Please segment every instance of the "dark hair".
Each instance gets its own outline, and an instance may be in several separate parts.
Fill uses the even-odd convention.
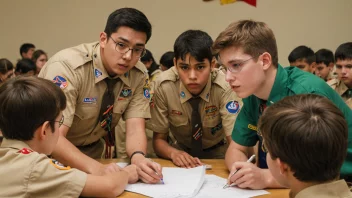
[[[213,57],[212,53],[211,48],[213,42],[212,39],[207,33],[200,30],[188,30],[184,32],[176,39],[176,40],[174,44],[174,52],[176,60],[180,58],[184,61],[186,54],[190,53],[191,56],[195,58],[195,59],[200,62],[205,60],[203,59],[208,59],[210,63],[211,62]]]
[[[36,63],[37,59],[42,55],[48,56],[47,55],[47,53],[42,50],[39,49],[34,52],[31,60],[35,63]]]
[[[279,158],[283,162],[289,165],[294,175],[298,180],[306,182],[324,182],[336,179],[339,175],[339,171],[347,154],[348,129],[344,114],[328,99],[320,95],[308,94],[303,95],[296,95],[287,97],[267,108],[262,115],[258,124],[258,128],[262,135],[264,144],[273,159]]]
[[[0,128],[5,138],[27,141],[32,139],[35,131],[39,127],[46,121],[54,121],[55,119],[66,106],[66,98],[61,89],[52,82],[43,78],[19,76],[7,81],[0,87]],[[54,122],[50,122],[50,126],[54,132]]]
[[[290,63],[292,63],[298,60],[302,60],[308,63],[309,65],[316,61],[316,58],[314,52],[311,48],[310,48],[306,46],[302,45],[297,47],[289,54],[288,59]]]
[[[278,56],[276,40],[273,32],[265,22],[261,22],[250,20],[240,20],[240,21],[232,23],[223,31],[219,35],[215,41],[213,45],[213,51],[214,55],[218,54],[222,50],[226,48],[231,46],[238,47],[242,48],[244,53],[252,56],[257,61],[258,56],[266,52],[270,54],[272,58],[272,63],[277,69],[278,63]]]
[[[5,74],[9,71],[12,70],[13,70],[14,66],[13,68],[13,64],[7,59],[3,58],[1,59],[0,60],[0,73]]]
[[[152,31],[152,28],[150,23],[145,15],[140,11],[136,9],[132,8],[122,8],[116,10],[109,15],[104,32],[107,34],[108,38],[112,35],[111,34],[117,31],[119,27],[125,26],[133,29],[136,31],[142,32],[146,33],[147,38],[146,42],[150,39]]]
[[[22,57],[22,53],[27,53],[29,49],[34,48],[35,48],[35,45],[31,43],[25,43],[21,45],[20,50],[20,54]]]
[[[152,61],[152,63],[149,69],[148,68],[148,73],[150,77],[151,75],[155,70],[159,69],[159,65],[157,65],[153,56],[151,52],[147,49],[146,50],[146,54],[142,57],[141,58],[141,62],[143,62],[143,63],[148,61]]]
[[[336,50],[335,53],[335,61],[340,60],[345,60],[347,59],[352,60],[352,42],[342,43]]]
[[[334,63],[334,56],[333,52],[327,49],[321,49],[319,50],[315,53],[316,59],[316,63],[319,64],[323,63],[324,64],[329,67],[330,63]]]
[[[29,72],[30,71],[34,71],[35,74],[36,70],[36,66],[34,62],[32,60],[28,59],[22,59],[17,62],[15,72],[18,72],[20,74],[24,74]]]
[[[174,64],[173,60],[175,56],[174,52],[173,51],[169,51],[165,53],[161,56],[159,63],[168,68],[172,68],[170,67],[174,66]]]

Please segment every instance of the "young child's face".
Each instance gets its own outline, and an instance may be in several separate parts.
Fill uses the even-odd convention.
[[[340,60],[339,58],[336,62],[336,72],[338,76],[338,80],[339,78],[347,87],[352,88],[352,59]]]
[[[308,64],[308,62],[304,59],[298,59],[300,60],[296,60],[295,62],[290,62],[290,66],[294,66],[304,71],[311,72],[309,73],[314,73],[314,63],[310,64]]]
[[[205,59],[201,62],[197,61],[194,57],[190,56],[190,54],[186,54],[184,61],[180,58],[174,61],[174,63],[177,67],[178,73],[181,81],[186,88],[191,94],[195,95],[199,95],[207,84],[210,75],[211,69],[211,64],[209,60]]]
[[[261,62],[258,57],[253,57],[250,55],[244,53],[242,48],[232,46],[224,49],[220,51],[219,56],[219,60],[226,69],[227,70],[226,75],[226,80],[229,84],[234,92],[241,98],[245,98],[253,94],[255,94],[261,89],[262,85],[266,78]],[[258,60],[254,59],[258,58]]]
[[[315,74],[316,75],[326,81],[328,76],[332,69],[332,67],[330,67],[323,63],[320,63],[316,65]]]

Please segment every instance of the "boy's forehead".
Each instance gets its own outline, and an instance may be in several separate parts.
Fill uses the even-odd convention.
[[[347,59],[341,60],[343,59],[337,59],[336,62],[336,64],[341,65],[351,65],[352,63],[352,59]]]
[[[188,53],[189,54],[187,54],[182,57],[180,57],[175,61],[179,64],[184,64],[193,65],[197,64],[210,63],[210,61],[207,61],[209,60],[205,58],[201,61],[197,60],[197,58],[193,56]]]

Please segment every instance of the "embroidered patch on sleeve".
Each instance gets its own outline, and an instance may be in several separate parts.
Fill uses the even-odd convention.
[[[68,86],[68,82],[67,81],[64,77],[60,76],[55,76],[53,80],[54,83],[62,89],[66,88]]]
[[[231,101],[226,104],[226,108],[229,113],[234,114],[238,113],[240,109],[240,106],[238,102],[236,101]]]
[[[58,161],[54,159],[51,159],[50,162],[54,167],[60,170],[70,170],[71,168],[70,166],[66,166],[61,163]]]

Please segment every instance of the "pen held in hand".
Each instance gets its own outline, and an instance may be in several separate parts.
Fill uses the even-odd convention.
[[[165,184],[162,177],[161,179],[160,177],[160,182],[161,184]],[[152,163],[155,163],[152,159],[148,158]],[[159,174],[155,171],[154,171],[157,176],[159,176]]]
[[[233,184],[228,185],[230,184],[226,184],[223,188],[223,189],[227,189],[225,188],[231,187],[235,185],[235,183],[231,183]],[[251,162],[255,159],[255,155],[252,155],[247,161],[247,162]],[[230,178],[240,170],[241,169],[237,169],[234,173],[230,175]]]

